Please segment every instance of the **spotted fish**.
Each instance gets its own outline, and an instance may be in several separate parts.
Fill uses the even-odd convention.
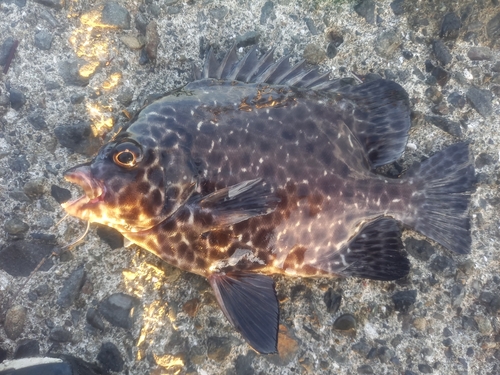
[[[457,254],[469,253],[471,242],[468,206],[474,179],[474,171],[467,143],[455,144],[411,168],[400,178],[394,179],[375,174],[375,168],[393,162],[401,156],[406,145],[410,123],[408,94],[397,83],[382,79],[360,84],[343,79],[329,80],[328,75],[304,68],[303,62],[291,66],[287,57],[274,61],[271,51],[259,57],[255,47],[239,60],[234,47],[219,63],[210,51],[202,70],[193,69],[194,81],[145,107],[132,122],[119,131],[91,162],[74,167],[65,173],[65,179],[81,186],[86,194],[63,205],[69,214],[90,222],[97,222],[117,229],[127,239],[177,267],[206,277],[225,316],[255,350],[261,353],[274,353],[277,347],[279,309],[272,274],[308,277],[356,277],[377,280],[395,280],[409,274],[409,262],[403,250],[400,225],[412,228]]]

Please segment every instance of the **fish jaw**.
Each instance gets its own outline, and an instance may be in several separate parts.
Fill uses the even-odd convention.
[[[87,165],[80,165],[65,172],[64,177],[67,181],[79,185],[84,191],[83,195],[75,199],[69,201],[62,204],[63,209],[70,215],[88,221],[95,221],[93,217],[92,213],[104,200],[106,193],[106,188],[104,184],[92,177],[91,168]]]

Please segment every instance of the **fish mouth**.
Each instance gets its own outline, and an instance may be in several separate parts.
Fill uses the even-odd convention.
[[[97,204],[103,201],[106,193],[106,188],[104,184],[92,177],[91,171],[89,165],[83,165],[70,169],[64,173],[64,177],[68,182],[73,183],[81,187],[84,191],[84,195],[72,200],[63,203],[62,206],[70,215],[81,217],[82,210],[89,208],[89,206]]]

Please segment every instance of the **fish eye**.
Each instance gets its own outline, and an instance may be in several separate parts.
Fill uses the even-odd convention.
[[[140,160],[142,156],[142,151],[139,146],[134,143],[130,142],[125,142],[116,146],[114,152],[113,156],[113,160],[117,165],[122,167],[129,168],[134,167]]]

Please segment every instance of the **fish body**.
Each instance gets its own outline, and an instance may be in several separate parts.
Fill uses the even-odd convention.
[[[392,81],[380,80],[356,85],[303,69],[301,64],[291,67],[286,59],[274,61],[269,53],[258,59],[254,49],[239,61],[233,48],[219,64],[210,53],[202,72],[196,72],[194,81],[147,106],[130,125],[121,130],[98,154],[94,160],[66,171],[66,179],[84,187],[85,195],[64,205],[67,212],[84,220],[101,223],[119,230],[127,239],[152,252],[172,265],[207,278],[225,315],[254,349],[262,353],[276,352],[279,309],[271,274],[297,276],[352,276],[380,280],[393,280],[406,276],[410,265],[402,249],[400,223],[422,233],[458,254],[470,251],[470,226],[467,212],[474,175],[467,143],[456,144],[412,168],[400,179],[392,179],[376,174],[374,168],[397,160],[404,150],[410,125],[408,96],[402,87]]]

